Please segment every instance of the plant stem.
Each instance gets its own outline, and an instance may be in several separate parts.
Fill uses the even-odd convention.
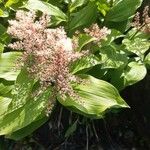
[[[88,128],[88,124],[86,124],[86,150],[90,149],[89,148],[89,139]]]
[[[137,34],[146,24],[145,22],[132,36],[129,38],[132,40]]]

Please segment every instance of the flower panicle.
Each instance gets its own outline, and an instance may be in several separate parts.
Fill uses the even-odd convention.
[[[134,18],[134,20],[132,24],[131,25],[136,28],[136,29],[145,33],[150,33],[150,16],[149,15],[150,11],[149,6],[146,6],[144,9],[142,14],[141,15],[138,11],[136,14]]]
[[[10,20],[9,23],[10,25],[7,32],[14,37],[17,41],[8,45],[10,48],[14,49],[23,50],[23,54],[22,59],[23,63],[27,68],[28,72],[35,78],[39,79],[42,86],[47,87],[52,85],[54,89],[54,93],[60,94],[63,97],[68,96],[77,98],[76,94],[73,89],[71,85],[72,82],[76,82],[76,77],[70,73],[69,67],[71,63],[83,56],[87,55],[88,52],[84,51],[85,52],[74,52],[74,46],[73,41],[69,38],[68,38],[66,33],[63,27],[59,27],[54,29],[50,28],[47,28],[50,18],[48,15],[44,14],[37,21],[36,17],[36,13],[34,12],[17,11],[16,16],[16,20]],[[53,102],[55,101],[53,100],[49,103]],[[48,105],[49,109],[51,107]],[[54,95],[53,98],[54,100]]]
[[[106,39],[107,35],[109,35],[111,32],[111,30],[104,26],[104,27],[100,29],[98,25],[99,24],[92,24],[89,28],[85,28],[84,31],[86,33],[97,40],[95,41],[98,42],[103,39]]]

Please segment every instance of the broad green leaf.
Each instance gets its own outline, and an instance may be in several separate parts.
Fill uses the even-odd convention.
[[[8,114],[4,115],[0,117],[0,135],[9,134],[10,134],[29,125],[33,122],[37,120],[40,117],[38,116],[45,117],[45,111],[47,103],[50,97],[51,92],[49,91],[52,89],[48,89],[38,96],[37,96],[33,98],[32,97],[29,99],[28,100],[24,106],[19,108],[16,110]]]
[[[135,38],[135,39],[130,40],[128,39],[124,39],[123,42],[124,46],[125,45],[127,50],[138,55],[138,56],[143,57],[144,53],[148,50],[150,46],[150,42],[146,39],[139,38]]]
[[[47,117],[42,117],[44,118],[41,118],[33,122],[27,126],[8,135],[6,135],[6,139],[7,138],[15,140],[20,140],[25,137],[31,134],[32,134],[33,130],[34,131],[46,122],[48,119]]]
[[[19,73],[19,72],[16,68],[16,64],[17,60],[21,55],[21,53],[19,52],[6,52],[8,53],[3,53],[0,57],[0,78],[4,78],[3,79],[12,81],[16,79],[16,78]]]
[[[44,2],[40,0],[28,0],[24,7],[30,10],[38,10],[53,16],[57,16],[56,17],[60,19],[58,20],[65,21],[67,20],[67,16],[57,7],[50,4],[51,3]]]
[[[102,64],[102,68],[118,68],[124,65],[126,65],[126,64],[128,61],[126,54],[120,51],[117,51],[114,47],[108,46],[104,47],[102,47],[100,51],[101,58]]]
[[[93,55],[89,55],[91,56],[83,57],[80,59],[74,62],[71,66],[70,72],[73,74],[74,74],[82,70],[93,67],[94,66],[101,63],[101,60],[97,57]]]
[[[14,88],[12,91],[13,96],[12,97],[12,101],[9,106],[9,108],[7,112],[8,113],[10,113],[20,108],[21,107],[23,107],[27,102],[31,94],[32,89],[35,83],[35,81],[30,77],[29,76],[29,75],[26,70],[26,69],[23,68],[19,74],[17,78],[15,83]]]
[[[119,91],[123,90],[126,86],[125,83],[125,79],[123,75],[124,75],[124,68],[119,68],[117,69],[109,70],[109,75],[111,79],[110,80],[111,84],[113,84]]]
[[[147,72],[145,65],[141,63],[135,62],[130,62],[127,67],[127,68],[124,73],[125,83],[126,86],[134,84],[139,81],[143,79],[145,76]]]
[[[72,17],[71,21],[69,25],[69,29],[72,30],[73,30],[81,26],[85,26],[85,25],[87,26],[91,24],[96,18],[97,12],[97,8],[95,3],[94,2],[92,3],[92,2],[90,3],[85,7],[76,13],[75,12],[73,19]]]
[[[107,26],[109,28],[118,30],[119,31],[122,33],[123,33],[128,30],[128,29],[130,26],[130,21],[128,20],[120,21],[116,22],[108,21],[105,20],[105,24],[104,22],[105,26]]]
[[[87,2],[87,0],[72,0],[74,1],[70,4],[69,8],[70,12],[74,11],[76,8],[81,6]]]
[[[98,65],[97,65],[91,68],[89,68],[91,69],[87,71],[86,74],[90,75],[96,78],[100,79],[106,75],[108,71],[108,69],[102,69],[102,64]]]
[[[2,116],[7,110],[9,103],[10,105],[11,99],[9,98],[0,96],[0,116]]]
[[[131,15],[132,17],[139,6],[140,6],[143,0],[121,0],[117,3],[111,8],[107,14],[105,19],[109,21],[118,22],[124,21],[131,17]]]
[[[72,97],[68,97],[65,99],[64,99],[59,96],[58,97],[59,102],[66,107],[67,107],[71,110],[89,117],[97,118],[101,118],[105,114],[106,110],[116,107],[118,108],[125,107],[129,107],[125,101],[121,98],[116,88],[109,83],[105,81],[97,79],[91,76],[88,76],[84,77],[85,81],[81,84],[73,88],[78,96],[78,98]]]

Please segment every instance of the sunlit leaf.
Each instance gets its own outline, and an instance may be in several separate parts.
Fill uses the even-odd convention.
[[[19,70],[16,69],[16,64],[17,60],[21,55],[21,53],[19,52],[6,52],[8,53],[3,53],[0,57],[0,78],[1,78],[12,81],[16,79],[17,75],[19,74]]]
[[[0,43],[0,54],[3,52],[4,48],[4,44]]]
[[[113,48],[110,46],[105,46],[107,47],[102,47],[100,51],[101,58],[102,64],[102,68],[118,68],[124,65],[126,65],[126,64],[128,61],[126,54],[120,51],[117,51],[113,46]]]
[[[11,98],[4,97],[0,96],[0,116],[4,114],[7,110],[9,103],[10,105],[11,99]]]
[[[11,5],[19,2],[19,0],[8,0],[5,5],[5,7],[10,7]]]
[[[6,139],[7,138],[15,140],[20,140],[25,137],[29,135],[38,128],[45,123],[48,119],[47,117],[44,117],[40,118],[33,122],[27,126],[8,135],[6,135]]]
[[[78,94],[78,98],[77,99],[73,97],[68,97],[65,99],[60,98],[62,97],[58,97],[59,102],[63,105],[76,112],[82,114],[86,116],[96,118],[102,118],[106,110],[116,107],[120,108],[123,107],[129,107],[125,101],[121,98],[116,88],[107,82],[102,80],[100,80],[90,76],[87,76],[85,82],[82,84],[74,88],[75,92]]]
[[[59,8],[50,4],[51,3],[44,2],[40,0],[28,0],[24,7],[30,10],[38,10],[48,14],[54,16],[58,17],[60,20],[65,21],[66,21],[67,17]]]
[[[85,57],[83,57],[80,59],[76,61],[70,66],[72,68],[70,70],[72,71],[70,72],[74,74],[84,69],[86,69],[94,66],[101,63],[101,60],[97,57],[93,55]]]
[[[139,38],[135,38],[135,39],[130,40],[128,39],[124,39],[123,42],[124,46],[125,45],[127,50],[138,55],[138,56],[142,57],[144,53],[148,50],[150,46],[150,42],[146,39]]]
[[[74,11],[76,8],[81,6],[87,2],[87,0],[72,0],[74,1],[70,4],[69,8],[70,12]]]
[[[127,68],[124,73],[125,83],[126,86],[134,84],[139,81],[143,79],[145,76],[147,72],[145,65],[141,63],[135,62],[130,62],[127,67]]]
[[[12,112],[8,114],[0,116],[0,135],[7,134],[9,134],[23,128],[27,126],[38,119],[41,114],[44,118],[45,116],[45,108],[47,103],[49,99],[50,93],[50,89],[49,89],[45,91],[37,97],[32,98],[28,99],[28,100],[24,106],[19,108]]]

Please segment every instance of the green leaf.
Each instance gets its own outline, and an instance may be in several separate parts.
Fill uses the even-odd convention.
[[[93,55],[89,55],[91,56],[83,57],[80,59],[76,61],[71,65],[71,69],[70,70],[72,71],[69,71],[73,74],[74,74],[82,70],[93,67],[94,66],[101,63],[100,59],[97,57]]]
[[[37,120],[33,122],[27,126],[8,135],[6,135],[6,139],[7,138],[15,140],[20,140],[25,137],[29,135],[38,128],[45,123],[48,119],[47,117],[43,117],[43,118]]]
[[[105,0],[100,0],[97,2],[98,8],[98,9],[103,15],[104,17],[108,11],[109,11],[110,7],[109,3]]]
[[[41,93],[37,94],[31,92],[34,92],[34,87],[36,82],[31,78],[29,76],[26,70],[24,69],[22,69],[22,70],[17,78],[14,89],[12,92],[12,98],[11,102],[8,107],[6,112],[1,115],[0,118],[0,135],[7,134],[11,134],[11,133],[16,131],[22,129],[22,128],[28,129],[28,127],[26,128],[25,127],[38,120],[44,117],[45,117],[45,110],[49,99],[51,94],[51,88],[49,88]]]
[[[87,2],[87,0],[72,0],[74,1],[70,4],[69,8],[70,12],[74,11],[76,8],[81,6]]]
[[[6,27],[4,27],[1,23],[0,25],[0,43],[5,44],[3,45],[7,45],[10,41],[11,37],[5,32],[7,31]]]
[[[145,64],[149,66],[150,66],[150,53],[148,53],[145,58],[144,61]]]
[[[5,80],[1,82],[0,85],[0,95],[5,97],[9,97],[10,96],[9,92],[10,93],[14,86],[12,83]]]
[[[6,52],[8,53],[3,53],[0,57],[0,78],[4,78],[3,79],[12,81],[16,79],[16,78],[19,73],[19,72],[16,68],[16,63],[17,59],[21,56],[21,53],[19,52]]]
[[[105,21],[105,26],[109,27],[107,28],[115,29],[123,33],[127,30],[128,30],[129,26],[130,28],[130,24],[129,20],[125,20],[123,21],[114,22],[110,21]]]
[[[66,139],[67,138],[73,134],[74,132],[75,130],[76,132],[77,124],[77,119],[67,130],[65,134]]]
[[[0,26],[0,38],[2,34],[3,35],[6,31],[7,30],[1,23]]]
[[[9,98],[0,96],[0,116],[4,114],[7,110],[9,103],[10,105],[11,99]]]
[[[117,3],[111,8],[107,14],[105,19],[109,21],[118,22],[124,21],[131,17],[131,15],[132,17],[139,6],[140,6],[143,0],[121,0]]]
[[[150,42],[146,39],[138,38],[136,38],[131,40],[127,39],[124,39],[122,43],[125,45],[127,50],[138,55],[138,56],[143,57],[145,52],[149,49],[150,45]]]
[[[92,2],[90,3],[85,7],[76,13],[75,12],[74,16],[71,20],[71,21],[69,25],[69,29],[72,30],[73,30],[79,27],[87,25],[85,26],[87,26],[94,22],[94,21],[96,18],[97,12],[97,8],[95,3],[94,2],[92,3]]]
[[[77,95],[78,98],[77,99],[73,97],[68,97],[65,99],[64,99],[59,96],[58,97],[59,102],[66,107],[67,107],[73,111],[78,112],[76,113],[82,114],[88,117],[99,118],[103,117],[104,113],[105,115],[106,110],[116,107],[118,108],[125,107],[129,107],[125,101],[121,98],[116,88],[109,83],[105,81],[97,79],[91,76],[86,76],[84,77],[85,81],[84,82],[76,87],[74,87],[74,89],[78,96]]]
[[[40,117],[45,117],[45,108],[51,94],[50,89],[48,89],[38,96],[37,96],[33,98],[32,97],[29,99],[28,100],[24,106],[19,108],[12,112],[8,114],[4,115],[0,117],[0,135],[9,134],[23,128],[27,126],[38,119]]]
[[[111,79],[110,83],[111,81],[111,85],[112,84],[120,91],[124,89],[126,87],[125,83],[124,72],[124,68],[120,68],[112,70],[109,71]]]
[[[100,42],[100,46],[103,47],[107,46],[111,44],[111,45],[116,43],[113,42],[113,41],[121,37],[125,37],[124,36],[121,32],[117,31],[119,30],[111,29],[111,32],[108,36],[107,34],[107,39],[106,40],[104,39],[103,41],[103,38]]]
[[[126,65],[126,64],[128,61],[126,54],[120,51],[118,51],[114,48],[116,47],[107,46],[106,47],[102,47],[100,51],[101,58],[102,64],[103,62],[102,66],[103,70],[105,68],[118,68],[122,66]]]
[[[145,76],[147,72],[145,65],[141,63],[135,62],[130,62],[127,67],[127,68],[124,73],[125,83],[126,86],[134,84],[139,81],[143,79]]]
[[[19,0],[8,0],[5,5],[5,7],[10,7],[10,6],[19,2]]]
[[[0,54],[3,53],[4,48],[4,44],[0,43]]]
[[[23,107],[27,102],[30,97],[32,89],[35,83],[35,81],[31,78],[29,77],[28,73],[25,68],[23,68],[17,77],[14,87],[14,89],[12,91],[13,96],[12,97],[12,101],[9,106],[9,108],[7,112],[8,113],[10,113],[20,108],[21,107]]]
[[[67,20],[67,16],[57,7],[50,4],[49,3],[38,0],[28,0],[24,7],[30,10],[38,10],[48,14],[49,15],[56,16],[56,17],[60,19],[58,20],[65,21]]]
[[[8,17],[9,15],[8,11],[6,11],[4,7],[1,7],[0,10],[0,17]]]

